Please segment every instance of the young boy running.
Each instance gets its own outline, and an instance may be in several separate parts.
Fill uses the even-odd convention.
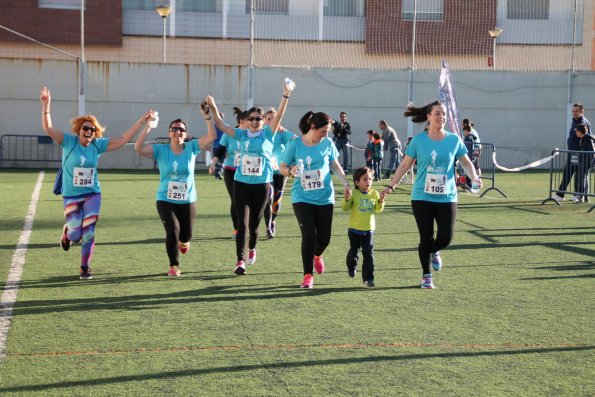
[[[358,253],[361,246],[363,256],[362,277],[365,287],[372,288],[375,286],[374,275],[373,234],[375,229],[375,218],[374,214],[382,212],[384,208],[384,201],[385,195],[384,191],[379,193],[375,190],[371,188],[374,177],[374,173],[369,167],[363,167],[358,169],[354,172],[353,177],[356,189],[354,190],[352,195],[346,195],[342,207],[344,211],[351,211],[348,229],[348,235],[350,243],[350,248],[347,254],[346,261],[349,277],[355,277],[359,257]]]

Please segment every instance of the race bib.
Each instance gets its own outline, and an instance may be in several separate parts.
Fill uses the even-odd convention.
[[[187,200],[187,189],[188,187],[186,182],[182,182],[170,181],[168,185],[167,198],[171,200],[182,201]]]
[[[241,152],[235,152],[234,154],[233,165],[236,167],[240,166],[241,160]]]
[[[310,171],[303,171],[303,172],[300,178],[301,184],[304,191],[308,191],[319,190],[324,188],[323,182],[321,178],[321,174],[320,170],[312,170]]]
[[[248,176],[262,176],[262,171],[263,161],[262,157],[244,155],[242,158],[242,174]]]
[[[446,192],[446,174],[441,174],[427,173],[425,183],[425,190],[424,188],[425,193],[437,195],[444,195]]]
[[[83,187],[92,186],[94,183],[94,168],[89,168],[75,167],[73,174],[73,186]]]

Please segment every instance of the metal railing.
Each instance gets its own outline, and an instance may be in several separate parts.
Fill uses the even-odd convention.
[[[552,151],[552,160],[550,163],[550,182],[549,186],[548,197],[542,201],[542,205],[549,201],[552,201],[559,205],[559,201],[565,200],[564,195],[569,194],[573,194],[572,201],[581,202],[589,202],[591,198],[595,198],[595,192],[593,191],[595,184],[595,151],[577,151],[556,149]],[[587,211],[590,212],[595,208],[595,204]]]
[[[9,134],[0,136],[0,168],[14,168],[26,166],[40,167],[44,167],[55,162],[58,166],[61,161],[62,153],[61,145],[54,143],[50,136],[44,135],[14,135]]]
[[[482,181],[482,189],[483,191],[479,197],[483,197],[488,191],[495,190],[498,192],[504,197],[508,197],[500,188],[496,187],[496,167],[494,163],[493,156],[496,151],[495,145],[490,143],[478,143],[474,145],[475,158],[477,159],[476,164],[476,169]],[[459,175],[464,175],[464,171],[459,162],[458,169]],[[462,183],[458,183],[456,184],[468,190],[468,186]],[[487,186],[486,181],[491,181],[491,186]]]

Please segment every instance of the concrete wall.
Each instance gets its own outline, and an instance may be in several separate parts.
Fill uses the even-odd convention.
[[[245,107],[249,75],[244,67],[230,66],[171,65],[121,62],[89,62],[87,74],[87,113],[95,114],[108,128],[106,136],[118,136],[148,108],[156,108],[160,114],[161,124],[151,136],[166,136],[166,123],[179,116],[189,122],[191,134],[195,136],[206,133],[197,111],[197,105],[205,95],[212,94],[231,123],[233,106]],[[568,117],[568,73],[522,73],[503,71],[453,72],[453,79],[462,118],[467,117],[473,120],[483,142],[490,142],[496,145],[499,164],[511,167],[525,164],[549,155],[553,148],[565,146]],[[376,129],[380,119],[386,119],[398,132],[401,140],[405,140],[406,120],[401,116],[407,101],[408,75],[406,71],[384,72],[366,70],[322,69],[256,69],[255,74],[255,103],[263,107],[277,106],[281,97],[281,81],[286,75],[297,81],[297,89],[292,97],[283,124],[296,132],[299,118],[308,110],[324,111],[336,118],[341,111],[346,111],[354,133],[353,144],[363,146],[367,129]],[[52,119],[56,127],[69,130],[69,119],[77,113],[77,65],[71,61],[53,61],[0,59],[0,134],[43,134],[40,117],[39,90],[43,85],[49,86],[52,93]],[[572,100],[585,104],[587,118],[595,119],[593,112],[595,101],[595,73],[587,72],[575,76],[572,85]],[[129,145],[120,151],[106,154],[101,165],[105,168],[152,168],[152,161],[138,158]],[[438,95],[438,71],[416,73],[415,77],[416,103],[421,104],[435,100]],[[363,154],[356,152],[354,165],[363,165]]]

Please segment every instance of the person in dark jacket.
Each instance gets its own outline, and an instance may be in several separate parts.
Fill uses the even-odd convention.
[[[587,201],[588,203],[589,185],[589,176],[590,170],[594,165],[594,155],[591,153],[572,153],[577,157],[570,160],[576,162],[578,183],[576,190],[577,194],[570,199],[576,203]],[[582,152],[591,152],[595,151],[594,146],[595,137],[592,135],[587,133],[587,126],[583,124],[578,124],[575,131],[576,135],[579,140],[579,146],[578,150]]]
[[[342,166],[343,170],[347,173],[350,169],[349,164],[349,148],[348,144],[350,143],[351,127],[347,119],[347,114],[344,112],[340,112],[340,121],[335,121],[332,126],[333,126],[333,139],[335,143],[337,149],[342,157]]]
[[[584,109],[583,105],[579,103],[574,103],[572,110],[572,121],[567,140],[567,149],[575,152],[579,148],[578,144],[579,140],[575,132],[577,125],[582,124],[587,125],[587,133],[591,133],[591,126],[589,120],[584,115]],[[573,176],[575,177],[575,191],[577,191],[578,184],[579,184],[576,165],[571,163],[571,157],[570,154],[567,158],[567,162],[563,173],[563,177],[557,193],[552,195],[551,198],[557,201],[561,201],[564,200],[564,193]]]

